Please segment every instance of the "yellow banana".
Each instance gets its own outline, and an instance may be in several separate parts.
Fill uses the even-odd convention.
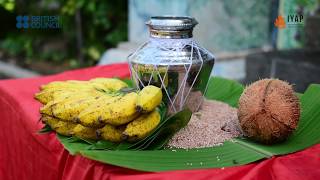
[[[38,101],[43,104],[47,104],[49,102],[53,100],[53,96],[55,92],[56,92],[58,91],[48,90],[43,90],[45,91],[41,91],[35,94],[34,98]]]
[[[54,129],[56,132],[62,135],[67,136],[71,136],[73,133],[73,129],[77,124],[69,122],[59,121],[59,123],[57,125],[58,127]]]
[[[107,93],[104,93],[95,89],[90,89],[86,90],[68,91],[59,91],[54,93],[53,96],[53,100],[56,101],[65,100],[69,100],[78,98],[93,97],[99,96]]]
[[[80,113],[77,118],[77,122],[87,127],[102,127],[106,124],[102,122],[100,116],[105,112],[106,108],[120,99],[121,99],[121,96],[115,96],[110,98],[105,98],[103,97],[97,100],[96,100],[95,104],[93,104],[90,106],[85,110],[81,112]]]
[[[94,140],[98,139],[96,135],[96,129],[83,126],[79,124],[77,124],[73,129],[72,135],[79,138],[84,139],[90,139]]]
[[[131,121],[138,116],[138,114],[135,107],[137,98],[137,93],[133,92],[127,94],[122,97],[117,101],[108,105],[103,108],[104,109],[102,113],[98,116],[99,121],[113,125],[117,126],[125,124]]]
[[[53,116],[52,111],[52,106],[58,103],[60,103],[73,99],[78,98],[78,94],[77,94],[73,92],[60,93],[56,92],[56,95],[53,96],[51,100],[46,103],[45,104],[44,106],[40,108],[40,113],[48,115]]]
[[[70,136],[73,132],[73,128],[78,124],[68,122],[60,121],[59,119],[52,117],[48,116],[44,116],[43,118],[42,116],[42,121],[44,121],[46,123],[54,130],[58,133],[65,136]]]
[[[101,139],[107,140],[113,142],[121,142],[122,138],[122,132],[123,132],[125,127],[124,126],[116,127],[109,124],[107,124],[102,128],[97,130],[96,133],[97,136],[103,138]]]
[[[99,95],[101,92],[96,89],[92,88],[89,89],[87,88],[80,89],[82,88],[78,89],[64,89],[66,90],[58,89],[60,90],[54,89],[47,89],[40,92],[35,95],[35,99],[36,99],[43,104],[46,104],[51,101],[66,99],[74,98],[78,98],[82,97]]]
[[[80,90],[75,89],[61,90],[51,89],[47,89],[35,94],[35,99],[42,103],[42,104],[46,104],[51,101],[58,98],[63,97],[69,94],[75,94]]]
[[[40,113],[44,115],[46,115],[53,116],[51,106],[52,108],[52,105],[56,102],[52,101],[49,101],[47,104],[40,108]]]
[[[53,89],[60,89],[75,88],[84,87],[84,88],[88,87],[88,82],[86,81],[68,80],[70,81],[57,81],[51,82],[47,84],[40,86],[41,91],[42,90]]]
[[[119,90],[122,88],[127,87],[127,84],[122,81],[118,79],[112,78],[95,78],[88,81],[80,81],[74,80],[62,81],[58,81],[52,82],[48,84],[41,86],[40,90],[51,89],[58,89],[77,88],[95,88],[107,90],[112,90],[114,91]]]
[[[117,91],[123,88],[128,87],[128,85],[124,82],[118,79],[112,78],[94,78],[96,79],[92,79],[88,82],[94,86],[98,84],[102,85],[105,88],[103,89],[108,89],[112,91]]]
[[[128,86],[127,85],[127,84],[122,81],[118,79],[106,78],[96,78],[89,81],[78,81],[74,80],[64,81],[57,81],[49,83],[40,87],[42,91],[36,94],[35,98],[43,104],[47,104],[48,102],[54,100],[55,96],[59,96],[59,94],[67,92],[71,92],[76,93],[80,91],[91,91],[99,89],[101,89],[108,92],[109,91],[116,91],[121,89]]]
[[[42,122],[48,125],[53,129],[54,129],[59,126],[56,125],[59,123],[59,120],[55,118],[53,118],[49,116],[42,116],[41,119]]]
[[[162,93],[161,89],[155,86],[151,85],[144,87],[138,94],[137,102],[136,105],[137,111],[142,112],[149,112],[153,110],[161,103],[162,99]]]
[[[88,97],[96,98],[103,95],[107,96],[107,94],[99,91],[94,90],[94,91],[82,91],[75,93],[77,92],[65,92],[65,93],[58,91],[60,92],[55,92],[52,99],[41,108],[40,109],[40,113],[42,114],[46,114],[51,116],[55,116],[53,113],[53,111],[56,111],[57,116],[56,117],[66,120],[72,119],[73,117],[66,118],[66,116],[64,116],[64,113],[60,114],[64,109],[60,106],[64,106],[66,108],[65,111],[72,111],[72,109],[66,109],[70,106],[69,104],[73,102],[79,102],[80,100],[83,101],[83,99],[90,98]],[[75,111],[77,110],[76,108]]]
[[[158,111],[156,110],[155,110],[148,114],[144,114],[140,116],[139,117],[128,124],[124,132],[123,133],[123,138],[128,140],[129,141],[136,141],[142,139],[148,135],[153,129],[155,129],[160,122],[161,117]]]
[[[67,101],[63,101],[59,103],[56,103],[50,106],[51,110],[53,116],[64,120],[67,121],[75,121],[75,119],[78,115],[79,113],[92,104],[95,103],[95,98],[93,97],[89,97],[87,98],[83,98],[75,99]]]
[[[91,96],[75,98],[69,100],[63,101],[56,103],[51,106],[52,111],[52,115],[61,119],[69,121],[75,121],[79,114],[86,109],[97,102],[100,98],[105,99],[111,98],[112,97],[108,95],[105,93],[101,92],[94,96]]]

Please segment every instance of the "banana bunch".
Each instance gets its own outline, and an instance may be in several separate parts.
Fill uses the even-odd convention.
[[[87,81],[78,81],[74,80],[62,81],[57,81],[49,83],[40,87],[40,92],[35,94],[35,99],[44,105],[40,108],[41,118],[42,122],[48,125],[59,134],[66,136],[73,136],[84,139],[91,139],[93,140],[102,139],[114,142],[128,141],[133,142],[142,139],[152,132],[160,122],[161,117],[156,107],[162,102],[162,92],[160,88],[153,86],[146,86],[140,91],[124,91],[128,87],[126,83],[118,79],[112,78],[97,78]]]

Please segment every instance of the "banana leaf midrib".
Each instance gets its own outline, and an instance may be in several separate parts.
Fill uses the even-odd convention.
[[[270,158],[270,157],[274,156],[274,154],[268,151],[264,150],[260,148],[258,148],[254,146],[243,141],[240,140],[242,139],[236,138],[234,139],[232,139],[231,142],[239,145],[254,153],[258,153],[266,157],[266,158]]]

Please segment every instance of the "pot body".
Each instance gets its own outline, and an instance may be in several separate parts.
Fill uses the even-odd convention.
[[[148,85],[154,85],[162,88],[163,94],[163,98],[167,105],[170,113],[177,112],[187,107],[193,112],[197,111],[202,102],[203,98],[214,63],[214,56],[209,52],[194,41],[192,37],[192,33],[188,32],[184,29],[184,35],[179,37],[179,31],[174,31],[174,36],[170,38],[170,31],[163,32],[159,29],[155,36],[151,35],[150,40],[143,45],[128,57],[132,79],[135,83],[136,87],[140,89]],[[151,33],[154,33],[155,29],[151,29]],[[162,32],[164,35],[160,36]]]

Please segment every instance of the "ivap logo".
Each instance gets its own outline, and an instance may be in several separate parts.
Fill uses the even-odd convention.
[[[25,29],[29,28],[29,17],[27,16],[17,16],[16,19],[17,21],[16,26],[18,29],[25,28]]]

